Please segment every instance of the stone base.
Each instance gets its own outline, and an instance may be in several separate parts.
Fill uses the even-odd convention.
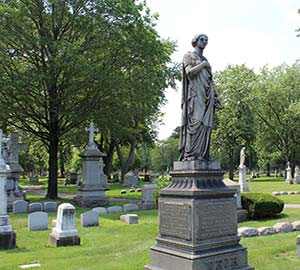
[[[177,252],[169,250],[153,247],[150,252],[150,258],[151,264],[145,266],[145,269],[152,270],[213,270],[217,269],[232,270],[248,270],[255,269],[247,264],[247,253],[246,249],[241,247],[242,246],[238,246],[230,250],[225,250],[221,249],[217,251],[211,252],[203,252],[202,254],[196,255],[185,254],[181,252]]]
[[[96,207],[107,206],[109,203],[109,199],[106,195],[102,196],[85,196],[77,195],[75,198],[75,202],[78,206],[86,208],[92,208]]]
[[[14,232],[3,232],[5,233],[0,233],[0,249],[12,249],[16,248],[16,233]]]
[[[71,246],[80,245],[80,237],[78,236],[65,237],[61,238],[56,238],[58,237],[50,233],[49,236],[49,241],[56,247],[67,246]]]

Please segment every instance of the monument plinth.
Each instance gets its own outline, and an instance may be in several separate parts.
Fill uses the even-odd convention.
[[[90,132],[89,143],[85,151],[80,154],[83,162],[83,183],[78,189],[78,193],[75,199],[77,205],[84,207],[91,207],[104,206],[108,205],[109,201],[108,197],[104,191],[107,190],[107,180],[103,176],[103,162],[100,162],[104,155],[97,147],[94,141],[94,132],[98,130],[94,128],[93,122],[91,122],[90,128],[85,129]]]
[[[212,270],[216,269],[237,270],[241,270],[254,269],[247,264],[247,250],[238,243],[240,239],[237,234],[237,219],[236,202],[234,196],[235,190],[225,185],[223,181],[224,171],[221,170],[220,165],[218,161],[204,161],[195,160],[189,161],[174,162],[174,171],[170,172],[172,179],[171,184],[160,192],[159,205],[159,235],[157,239],[157,244],[151,248],[150,255],[150,264],[144,267],[145,269],[154,270]]]

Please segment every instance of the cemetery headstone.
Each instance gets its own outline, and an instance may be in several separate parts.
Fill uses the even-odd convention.
[[[10,172],[10,168],[9,167],[4,161],[2,154],[2,131],[0,128],[0,249],[11,249],[16,247],[16,234],[13,230],[11,224],[10,226],[9,217],[7,213],[7,206],[8,202],[6,186],[7,180],[7,176]]]
[[[124,181],[123,186],[131,187],[134,186],[138,186],[139,180],[139,179],[134,173],[130,172],[128,172],[124,177]]]
[[[156,208],[156,204],[154,196],[154,191],[156,190],[157,186],[156,184],[145,184],[147,185],[143,185],[142,190],[142,208],[146,210],[154,209]]]
[[[38,175],[31,175],[29,178],[29,182],[32,184],[38,184],[39,183],[39,179]]]
[[[84,227],[99,226],[99,213],[98,213],[94,211],[87,211],[89,212],[85,212],[80,215],[81,223],[82,226]]]
[[[240,152],[240,157],[239,174],[239,181],[240,189],[242,192],[249,191],[249,189],[246,182],[246,174],[245,157],[246,159],[245,151],[245,147],[243,147]]]
[[[104,207],[96,207],[91,210],[94,211],[100,215],[101,214],[106,214],[107,213],[107,209]]]
[[[295,166],[294,179],[294,183],[296,184],[300,184],[300,177],[299,166],[297,165]]]
[[[286,175],[286,182],[287,184],[291,184],[293,183],[292,180],[292,174],[290,164],[290,162],[287,162]]]
[[[183,61],[182,120],[180,132],[179,149],[180,153],[179,161],[174,162],[173,169],[170,173],[172,181],[170,185],[160,191],[159,204],[159,231],[156,245],[151,248],[150,255],[150,263],[144,267],[149,270],[210,270],[214,269],[243,270],[254,269],[248,265],[247,250],[239,244],[240,239],[237,234],[237,219],[236,202],[234,196],[235,190],[224,185],[223,178],[224,173],[219,162],[211,159],[209,154],[211,133],[213,125],[213,119],[215,108],[223,108],[214,87],[211,74],[210,66],[202,54],[208,40],[207,35],[201,34],[195,36],[192,41],[195,51],[185,54]],[[206,89],[204,96],[202,89]]]
[[[34,202],[36,203],[31,203],[28,205],[28,209],[29,213],[41,211],[43,211],[43,204],[39,202]]]
[[[103,177],[103,168],[100,161],[104,155],[97,147],[94,141],[94,132],[98,130],[94,128],[93,122],[91,122],[90,127],[85,129],[90,132],[89,137],[89,143],[85,151],[80,154],[83,161],[83,183],[78,189],[78,193],[75,199],[77,205],[84,207],[90,207],[104,206],[108,205],[109,201],[108,197],[104,192],[107,188],[107,180],[101,178],[101,174]]]
[[[35,212],[28,215],[28,230],[31,231],[35,231],[48,230],[48,214],[44,212]]]
[[[131,203],[123,205],[123,210],[124,212],[131,211],[135,211],[139,210],[139,208],[137,204],[129,204]]]
[[[22,200],[18,200],[13,203],[13,213],[15,214],[24,213],[28,213],[28,207],[29,203],[26,201]]]
[[[124,209],[120,206],[112,206],[107,208],[107,212],[110,213],[122,212],[123,210]]]
[[[121,215],[120,218],[120,220],[128,224],[138,224],[138,215],[134,214],[124,214],[126,215]]]
[[[58,202],[44,202],[43,204],[43,208],[45,212],[56,212],[57,210]]]
[[[52,230],[52,231],[49,235],[49,241],[57,247],[63,246],[67,246],[80,245],[80,238],[77,231],[75,227],[75,208],[72,204],[68,203],[62,203],[64,204],[60,204],[58,208],[56,221],[55,226]]]

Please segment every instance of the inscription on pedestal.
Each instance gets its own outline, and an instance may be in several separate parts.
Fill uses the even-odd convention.
[[[220,237],[227,236],[232,236],[236,235],[237,228],[236,221],[236,213],[235,204],[233,200],[229,199],[213,201],[199,201],[196,207],[196,211],[198,218],[199,226],[195,226],[199,229],[196,232],[196,236],[197,240],[203,240]]]
[[[209,260],[203,263],[206,265],[207,269],[208,270],[230,270],[240,269],[237,256],[229,256],[223,257],[225,256],[219,256],[219,258]]]
[[[160,221],[159,230],[161,236],[168,236],[186,240],[191,240],[191,204],[187,203],[165,202],[160,202],[160,211],[159,215]]]

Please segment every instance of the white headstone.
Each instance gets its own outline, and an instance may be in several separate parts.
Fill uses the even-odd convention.
[[[52,234],[58,238],[69,237],[75,236],[79,235],[75,227],[75,208],[72,204],[68,203],[64,203],[60,205],[59,205],[57,213],[56,225],[52,230]]]
[[[154,191],[156,190],[157,186],[157,184],[145,184],[147,185],[143,185],[142,190],[142,205],[143,209],[152,209],[156,208],[156,204],[154,196]]]
[[[249,191],[249,189],[246,182],[246,167],[244,163],[245,163],[245,147],[243,147],[240,152],[240,157],[239,174],[239,180],[240,190],[241,192],[248,191]]]
[[[120,216],[120,220],[128,224],[138,224],[138,215],[134,214],[125,214],[127,215],[122,215]]]
[[[45,212],[35,212],[28,215],[28,230],[31,231],[35,231],[48,230],[48,214]]]

